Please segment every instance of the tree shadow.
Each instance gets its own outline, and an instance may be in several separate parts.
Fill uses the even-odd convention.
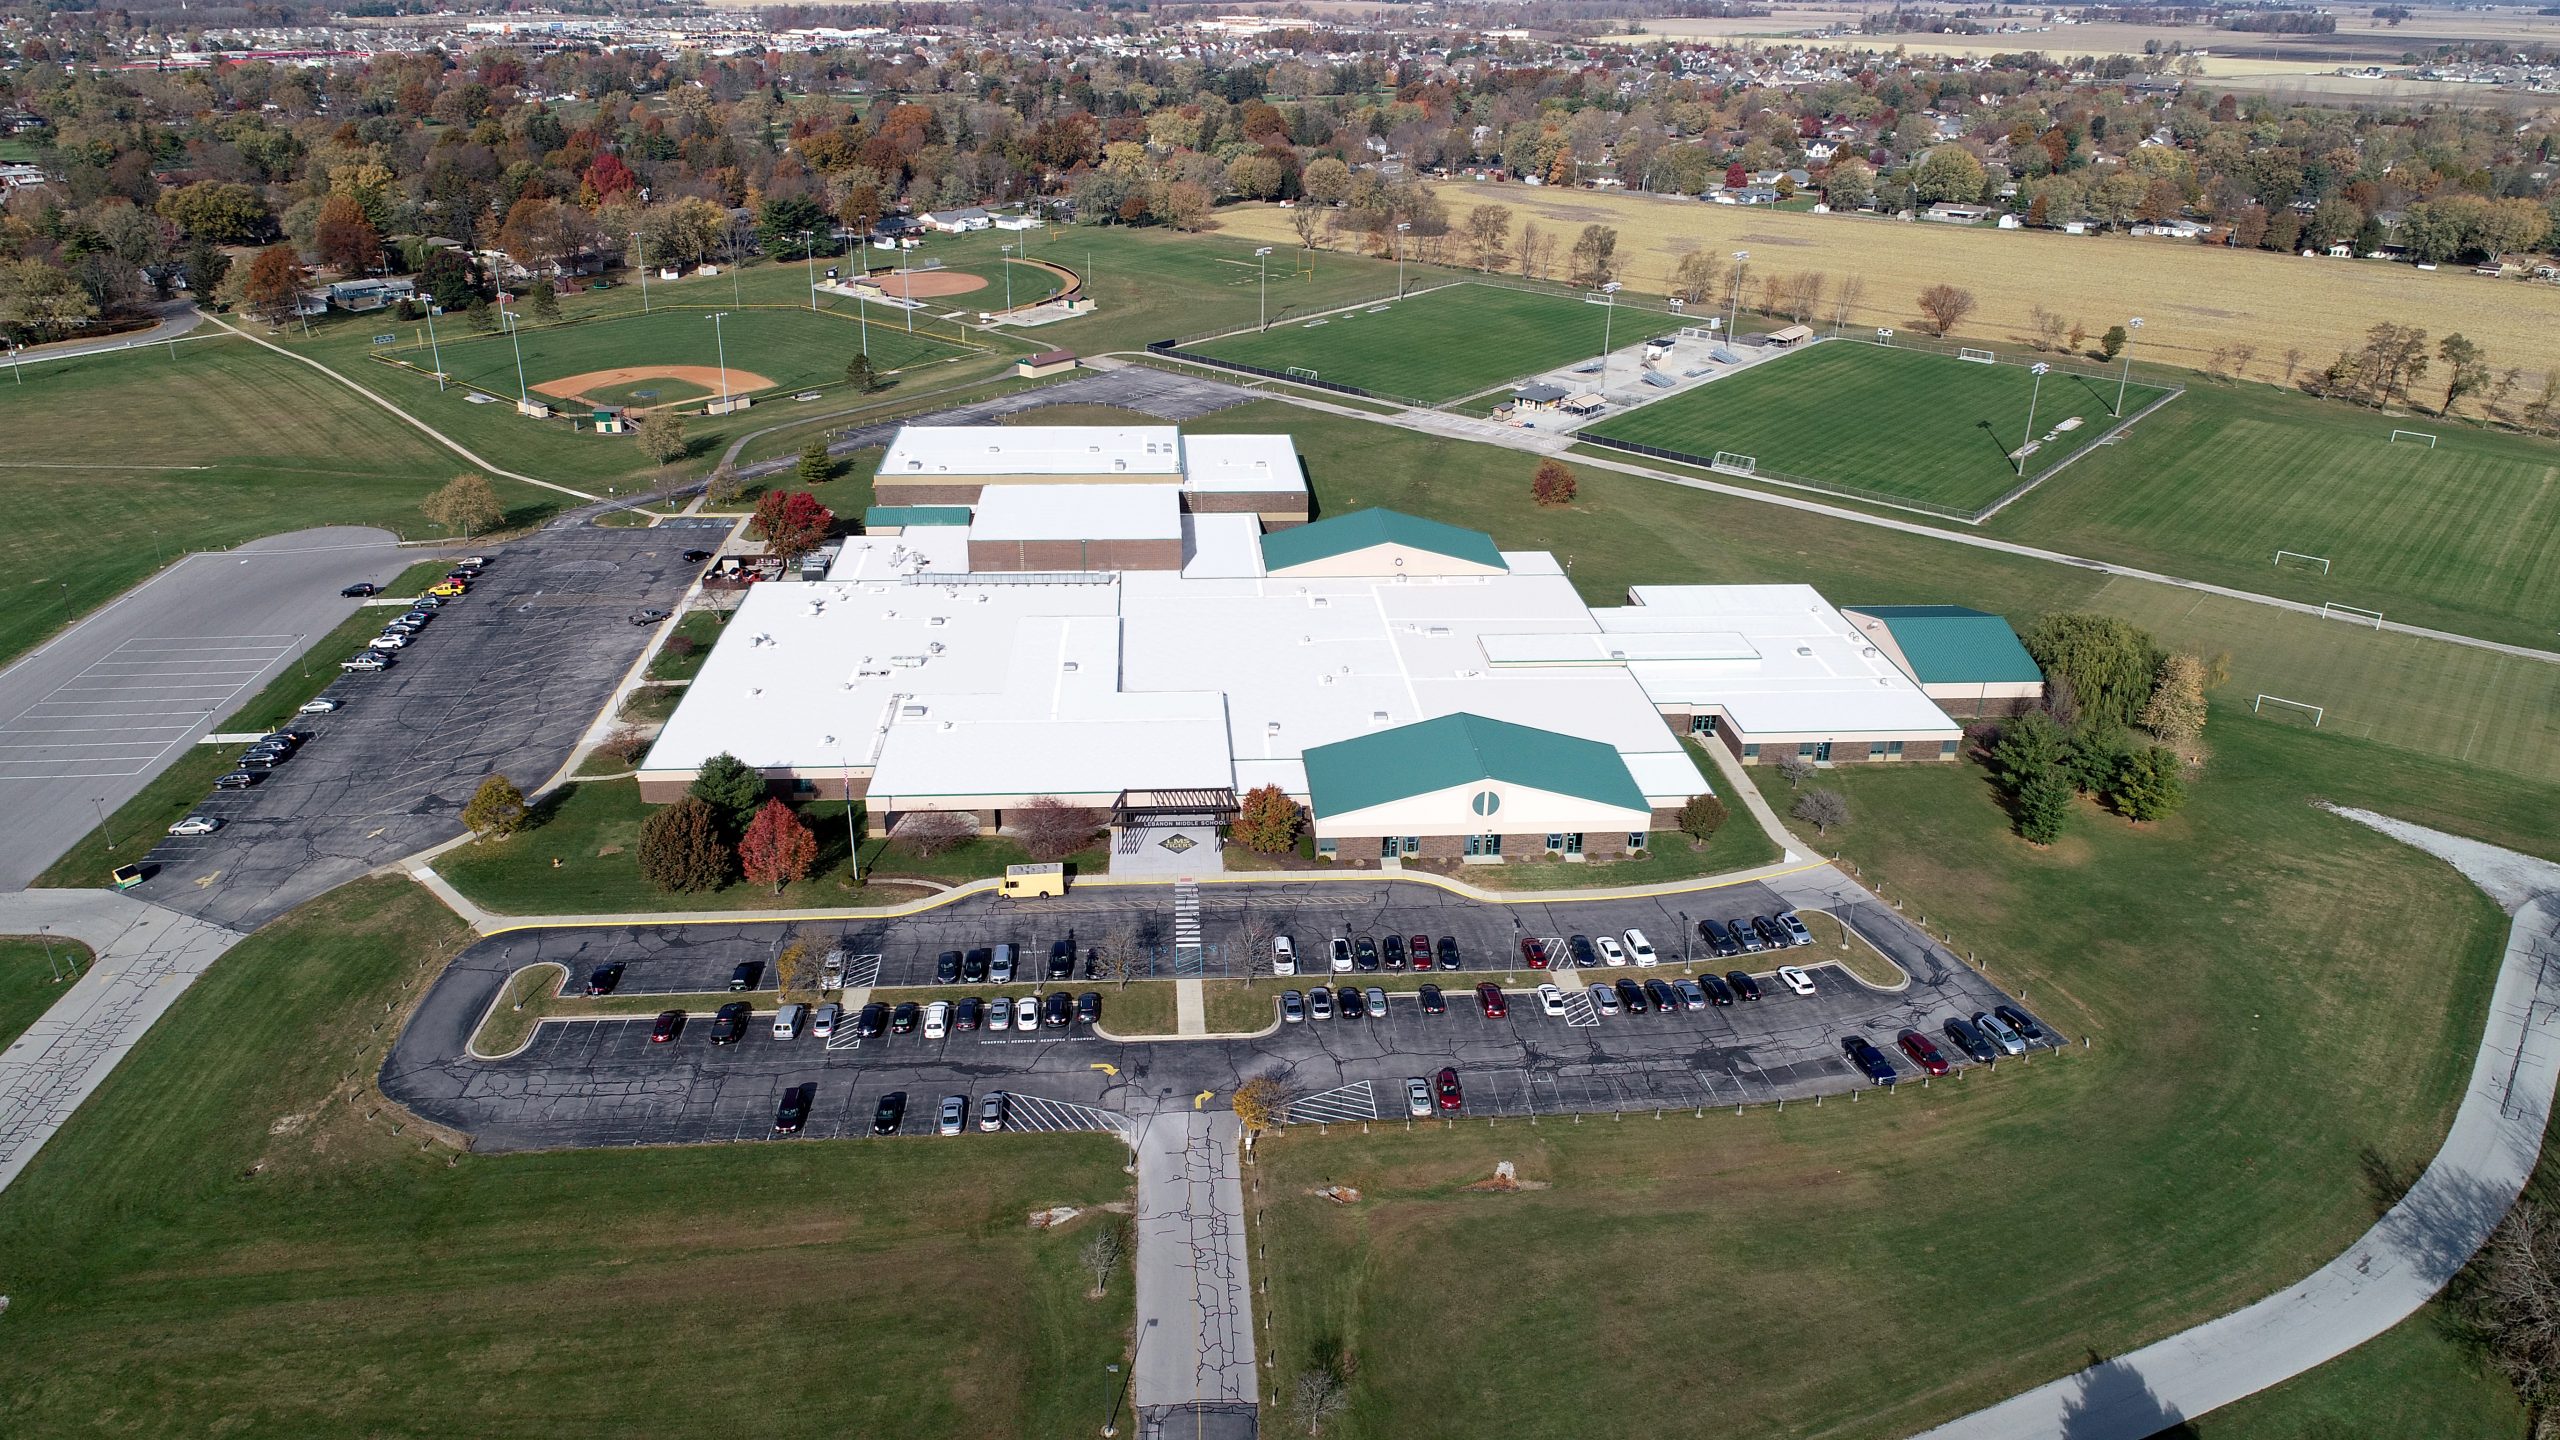
[[[2199,1440],[2200,1434],[2183,1414],[2158,1396],[2138,1370],[2122,1359],[2107,1359],[2091,1351],[2091,1364],[2076,1377],[2080,1388],[2066,1403],[2057,1434],[2063,1440]]]

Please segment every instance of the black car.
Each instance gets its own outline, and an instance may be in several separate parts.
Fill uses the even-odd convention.
[[[1658,979],[1649,979],[1642,984],[1649,1002],[1657,1009],[1665,1013],[1679,1013],[1684,1007],[1678,992],[1667,983]]]
[[[1793,947],[1793,938],[1777,920],[1767,915],[1752,916],[1751,923],[1767,949],[1781,950]]]
[[[301,745],[315,738],[315,732],[295,729],[279,729],[263,736],[256,743],[260,745],[281,744],[297,748]]]
[[[667,1043],[676,1039],[683,1029],[688,1013],[680,1009],[670,1009],[660,1013],[654,1022],[650,1038],[652,1043]]]
[[[1461,953],[1458,943],[1453,936],[1443,935],[1437,942],[1436,950],[1439,967],[1444,970],[1458,970],[1463,968]]]
[[[1873,1044],[1861,1036],[1851,1035],[1843,1039],[1842,1048],[1855,1066],[1875,1085],[1893,1085],[1898,1079],[1898,1070]]]
[[[624,971],[623,963],[616,962],[599,966],[592,970],[586,981],[585,993],[590,996],[608,996],[616,989]]]
[[[1390,932],[1382,942],[1385,969],[1389,971],[1403,971],[1407,964],[1407,955],[1403,938],[1399,935]]]
[[[1074,954],[1071,940],[1054,941],[1049,953],[1046,965],[1046,979],[1052,982],[1065,980],[1071,977],[1074,969]]]
[[[876,1108],[872,1128],[875,1135],[887,1136],[896,1135],[902,1124],[907,1097],[904,1091],[895,1091],[885,1094],[880,1100]]]
[[[715,1046],[735,1044],[742,1039],[752,1016],[752,1006],[746,1002],[731,1002],[722,1006],[715,1014],[710,1041]]]
[[[1631,979],[1619,979],[1614,984],[1614,990],[1627,1014],[1646,1014],[1649,1008],[1644,988]]]
[[[1996,1064],[2000,1050],[1965,1019],[1950,1019],[1943,1027],[1943,1032],[1952,1044],[1977,1063]]]
[[[1730,958],[1742,954],[1742,948],[1725,925],[1719,920],[1707,919],[1700,922],[1699,929],[1700,937],[1709,947],[1713,955],[1719,958]]]
[[[244,772],[265,772],[273,770],[282,764],[285,757],[282,753],[273,751],[252,751],[241,756],[235,763],[238,770]]]
[[[1046,1028],[1065,1028],[1071,1023],[1074,1007],[1073,1002],[1065,991],[1052,991],[1043,999],[1042,1022]]]
[[[962,961],[961,951],[951,950],[940,953],[936,963],[934,981],[938,984],[948,984],[957,983],[960,977]]]
[[[1364,1018],[1366,1014],[1365,1000],[1357,987],[1346,985],[1339,988],[1336,1000],[1338,1012],[1341,1018],[1348,1019]]]
[[[368,582],[363,582],[344,587],[340,593],[342,597],[353,598],[367,598],[379,594],[382,586]]]
[[[920,1023],[921,1007],[916,1001],[899,1002],[892,1012],[890,1026],[892,1032],[900,1035],[913,1033]]]
[[[1085,956],[1082,974],[1083,978],[1093,980],[1102,978],[1101,971],[1102,967],[1097,948],[1088,947]]]
[[[215,788],[222,790],[243,790],[254,787],[263,780],[264,774],[258,771],[236,770],[216,778]]]
[[[1379,948],[1371,937],[1363,935],[1355,939],[1355,969],[1360,972],[1369,973],[1378,971],[1381,967]]]
[[[630,615],[630,622],[636,626],[644,626],[653,625],[664,621],[670,617],[671,611],[659,608],[645,608]]]
[[[1078,996],[1075,1003],[1075,1013],[1078,1020],[1088,1024],[1098,1023],[1102,1012],[1102,997],[1100,993],[1088,991]]]
[[[697,548],[682,552],[681,558],[684,563],[700,563],[710,559],[712,552]]]
[[[981,997],[964,997],[955,1008],[953,1023],[955,1030],[963,1032],[978,1030],[984,1022],[985,1004]]]
[[[1592,968],[1598,963],[1596,954],[1589,936],[1575,933],[1567,938],[1567,948],[1572,964],[1577,968]]]
[[[1993,1015],[2017,1032],[2021,1039],[2030,1045],[2041,1043],[2052,1043],[2052,1036],[2039,1022],[2015,1006],[2003,1004],[1994,1008]]]
[[[1746,1002],[1753,1002],[1762,999],[1761,988],[1755,978],[1746,971],[1736,970],[1727,973],[1725,978],[1730,985],[1737,999]]]
[[[864,1005],[857,1016],[854,1032],[857,1038],[875,1038],[883,1034],[888,1024],[889,1007],[885,1003],[873,1002]]]
[[[761,975],[762,961],[745,961],[734,967],[727,987],[732,991],[746,991],[754,988]]]
[[[1425,984],[1419,988],[1418,995],[1422,1012],[1427,1015],[1437,1015],[1444,1014],[1446,1009],[1443,993],[1437,985]]]
[[[1696,981],[1713,1006],[1729,1006],[1735,1003],[1734,992],[1725,981],[1711,972],[1703,972]]]
[[[787,1088],[778,1108],[773,1128],[775,1134],[794,1134],[799,1132],[808,1113],[815,1088],[814,1084],[804,1084]]]
[[[961,967],[961,975],[964,982],[973,984],[984,983],[988,980],[992,962],[992,949],[988,947],[978,947],[967,951]]]

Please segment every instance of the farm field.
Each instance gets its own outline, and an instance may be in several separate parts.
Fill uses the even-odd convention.
[[[1454,284],[1379,305],[1184,347],[1187,351],[1276,371],[1306,368],[1324,380],[1432,404],[1454,399],[1602,351],[1607,309],[1572,297],[1478,284]],[[1631,318],[1624,341],[1642,339],[1647,318]]]
[[[1847,768],[1827,775],[1854,817],[1833,834],[1840,848],[2090,1048],[1851,1104],[1628,1117],[1621,1123],[1422,1126],[1412,1133],[1293,1132],[1261,1148],[1257,1196],[1278,1372],[1290,1376],[1328,1341],[1355,1355],[1351,1411],[1326,1434],[1352,1438],[1588,1433],[1898,1437],[2275,1290],[2330,1259],[2381,1211],[2371,1176],[2414,1174],[2436,1149],[2469,1070],[2506,917],[2444,865],[2313,808],[2323,794],[2395,812],[2465,772],[2338,737],[2298,733],[2219,707],[2205,735],[2214,754],[2184,813],[2141,831],[2083,805],[2048,850],[2018,843],[1977,765]],[[1503,1358],[1564,1335],[1678,1333],[1688,1364],[1619,1366],[1605,1385],[1566,1385]],[[1500,1159],[1542,1189],[1472,1191]],[[1921,1315],[1916,1325],[1844,1325],[1844,1315]],[[1501,1237],[1566,1232],[1573,1244],[1523,1247]],[[1699,1405],[1697,1364],[1712,1361],[1714,1405]],[[1327,1183],[1359,1188],[1357,1205],[1317,1197]],[[1604,1257],[1677,1255],[1680,1264],[1606,1264]],[[1787,781],[1758,776],[1783,804]]]
[[[801,1142],[481,1157],[426,1143],[371,1085],[391,1032],[384,1011],[407,1002],[466,938],[458,921],[407,881],[371,880],[328,896],[238,946],[185,996],[0,1199],[0,1290],[45,1339],[0,1350],[0,1411],[13,1435],[68,1435],[101,1423],[150,1434],[534,1436],[615,1431],[652,1406],[698,1416],[754,1414],[758,1435],[1039,1436],[1087,1435],[1110,1406],[1132,1316],[1126,1270],[1094,1301],[1075,1253],[1105,1213],[1050,1232],[1025,1225],[1033,1208],[1125,1201],[1127,1149],[1104,1136],[972,1136],[965,1142]],[[773,1355],[823,1382],[824,1402],[775,1404]]]
[[[1721,451],[1753,456],[1760,470],[1968,512],[1984,508],[2021,481],[2009,455],[2023,443],[2033,379],[2023,365],[1973,363],[1926,351],[1847,341],[1821,341],[1804,353],[1773,359],[1586,427],[1591,434],[1713,458]],[[2053,435],[2024,460],[2029,477],[2086,448],[2112,425],[2118,386],[2088,375],[2056,371],[2034,390],[2036,435]],[[2154,386],[2131,386],[2123,399],[2124,414],[2136,413],[2163,392]]]
[[[2483,348],[2494,368],[2521,367],[2531,387],[2560,364],[2560,286],[2485,279],[2455,268],[2430,273],[2387,262],[2317,260],[2154,239],[2016,231],[1712,205],[1685,198],[1451,181],[1433,186],[1456,223],[1479,203],[1509,206],[1515,235],[1531,220],[1545,227],[1606,224],[1619,230],[1617,253],[1629,290],[1664,295],[1680,256],[1747,248],[1760,275],[1814,272],[1865,280],[1865,298],[1845,317],[1848,328],[1909,327],[1919,322],[1914,297],[1926,285],[1946,283],[1974,290],[1981,306],[1962,328],[1970,343],[2013,346],[2034,335],[2029,311],[2040,303],[2097,333],[2131,315],[2146,318],[2134,355],[2201,370],[2215,351],[2242,344],[2256,347],[2256,374],[2277,372],[2287,348],[2298,348],[2314,369],[2363,341],[2364,331],[2380,318],[2425,328],[2432,337],[2459,330]],[[1221,239],[1297,247],[1286,210],[1250,204],[1220,210]]]

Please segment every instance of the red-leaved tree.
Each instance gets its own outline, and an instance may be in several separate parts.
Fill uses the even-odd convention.
[[[835,518],[829,509],[806,491],[769,491],[757,503],[752,529],[764,540],[768,553],[791,562],[817,548],[830,536]]]
[[[1533,478],[1533,497],[1538,506],[1550,508],[1571,505],[1578,494],[1578,481],[1572,469],[1560,460],[1550,457],[1540,463]]]
[[[769,799],[754,817],[739,844],[739,856],[744,873],[753,884],[770,885],[778,895],[787,884],[806,878],[815,863],[818,846],[813,834],[781,799]]]

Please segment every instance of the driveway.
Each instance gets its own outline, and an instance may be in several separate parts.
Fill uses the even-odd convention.
[[[360,602],[337,593],[352,582],[391,580],[408,560],[387,531],[333,526],[267,537],[228,551],[194,552],[0,672],[0,809],[11,821],[0,829],[0,891],[21,888],[354,610]],[[120,837],[138,849],[146,837]]]
[[[204,319],[191,300],[179,299],[159,303],[154,308],[160,319],[147,330],[126,332],[92,340],[77,340],[27,348],[16,359],[22,363],[33,363],[129,349],[175,339],[194,331]]]

